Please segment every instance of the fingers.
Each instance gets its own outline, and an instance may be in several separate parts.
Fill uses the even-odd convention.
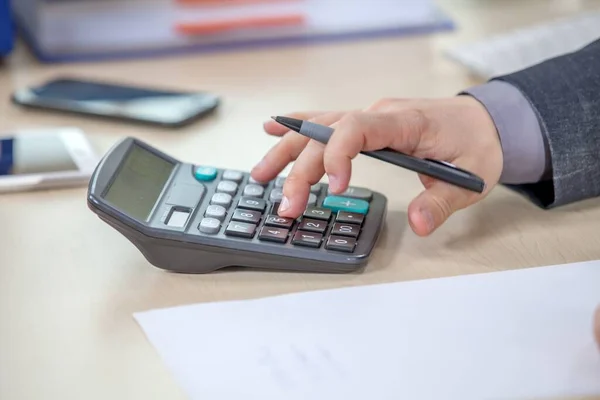
[[[340,118],[345,113],[341,112],[332,113],[334,112],[312,111],[308,112],[299,112],[288,114],[285,116],[305,120],[310,120],[313,122],[322,123],[318,122],[318,118],[326,116],[328,113],[331,116],[325,117],[329,120],[333,119],[334,114],[336,117],[328,125],[334,122]],[[263,128],[267,134],[275,136],[282,136],[288,132],[289,132],[289,129],[273,120],[270,120],[264,123]]]
[[[287,128],[284,128],[287,133],[285,135],[263,158],[251,171],[251,176],[258,181],[263,182],[267,182],[275,178],[290,163],[296,160],[303,150],[309,141],[309,139],[295,132],[289,132]],[[344,113],[342,112],[334,112],[330,113],[315,113],[316,116],[309,121],[325,125],[330,125],[339,120]],[[306,118],[310,113],[297,113],[291,115],[297,118]],[[282,126],[274,121],[275,125]],[[318,163],[322,165],[322,160]]]
[[[319,181],[324,174],[323,159],[324,145],[318,142],[311,140],[298,158],[286,180],[283,189],[284,196],[278,210],[279,215],[285,217],[296,218],[305,210],[310,192],[310,187]]]
[[[412,153],[418,145],[422,134],[426,131],[427,125],[421,115],[409,110],[392,113],[364,112],[360,113],[350,113],[341,118],[335,130],[326,147],[324,157],[324,165],[329,181],[330,187],[333,193],[340,193],[346,190],[350,180],[351,172],[351,161],[362,151],[370,151],[390,147],[396,150]]]
[[[285,136],[274,146],[267,152],[263,158],[251,171],[251,176],[259,182],[267,182],[273,179],[291,162],[295,160],[299,156],[309,140],[309,139],[295,132],[290,132]]]
[[[468,206],[472,201],[473,194],[465,190],[440,181],[435,180],[433,181],[428,181],[428,188],[412,201],[408,209],[409,223],[414,232],[420,236],[426,236],[432,233],[438,228],[455,212]]]

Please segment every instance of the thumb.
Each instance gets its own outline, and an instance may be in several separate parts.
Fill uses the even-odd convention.
[[[414,232],[420,236],[426,236],[430,234],[438,228],[454,213],[459,210],[468,206],[469,202],[469,194],[465,190],[440,181],[435,180],[428,185],[426,190],[424,191],[412,201],[408,208],[409,222]]]

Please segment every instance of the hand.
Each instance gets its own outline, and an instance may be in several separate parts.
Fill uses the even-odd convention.
[[[265,124],[265,132],[282,138],[252,171],[252,177],[258,181],[268,181],[275,178],[290,162],[296,161],[283,187],[284,198],[279,209],[279,215],[296,218],[304,211],[310,191],[310,186],[320,180],[326,172],[332,193],[339,194],[347,189],[351,175],[351,162],[360,152],[389,148],[419,157],[446,161],[479,175],[486,183],[486,189],[481,195],[425,176],[419,176],[425,190],[410,203],[408,212],[410,225],[414,232],[421,236],[429,235],[449,218],[455,212],[483,199],[498,182],[503,166],[503,158],[501,146],[495,126],[485,108],[476,100],[467,95],[444,99],[420,99],[414,100],[394,99],[382,100],[363,111],[318,113],[297,113],[290,116],[332,126],[335,130],[327,146],[290,131],[273,121]]]

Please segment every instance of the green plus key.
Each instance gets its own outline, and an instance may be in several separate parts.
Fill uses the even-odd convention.
[[[325,208],[331,209],[333,212],[344,211],[362,214],[367,214],[369,207],[369,202],[359,199],[345,197],[339,196],[327,196],[324,200],[322,206]]]

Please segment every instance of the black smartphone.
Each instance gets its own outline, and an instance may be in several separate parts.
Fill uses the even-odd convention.
[[[23,88],[12,94],[12,101],[17,105],[52,111],[58,111],[143,123],[168,127],[181,127],[209,114],[218,108],[220,100],[217,96],[204,92],[188,92],[130,86],[117,83],[103,82],[69,78],[57,78],[34,87]]]

